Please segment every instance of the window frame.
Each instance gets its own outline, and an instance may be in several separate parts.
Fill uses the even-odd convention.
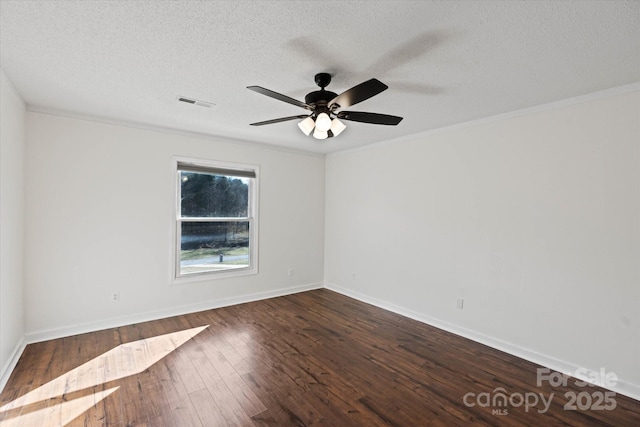
[[[172,283],[176,284],[258,274],[258,247],[259,165],[254,165],[174,156],[172,162],[172,169],[174,176],[174,202],[172,226]],[[183,222],[237,222],[235,221],[249,222],[249,266],[215,271],[208,271],[195,273],[181,274],[180,264],[181,256],[181,235]],[[182,217],[181,210],[181,173],[183,165],[199,169],[204,173],[210,170],[214,174],[222,171],[227,176],[233,176],[233,171],[242,174],[251,173],[256,176],[249,179],[248,211],[246,217]]]

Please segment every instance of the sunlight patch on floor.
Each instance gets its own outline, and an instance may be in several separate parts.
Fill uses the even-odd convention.
[[[18,398],[0,408],[0,412],[5,412],[50,399],[93,387],[140,373],[166,356],[205,329],[207,326],[194,328],[122,344]],[[0,427],[10,427],[20,425],[29,426],[33,425],[62,426],[92,407],[120,387],[116,387],[100,392],[91,394],[66,402],[28,413],[0,422]]]
[[[58,404],[42,409],[38,410],[4,421],[0,422],[1,427],[36,426],[63,426],[67,424],[90,408],[94,406],[120,387],[115,387],[110,389],[78,398],[71,401]]]

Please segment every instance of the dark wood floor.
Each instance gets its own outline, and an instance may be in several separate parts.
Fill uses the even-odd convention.
[[[0,426],[58,426],[71,419],[70,426],[309,426],[313,425],[369,426],[544,425],[591,425],[640,426],[640,402],[620,395],[598,402],[606,407],[617,406],[612,410],[566,410],[567,394],[589,393],[578,404],[594,409],[598,394],[608,390],[592,387],[578,387],[571,378],[566,386],[536,385],[536,365],[482,345],[327,290],[309,292],[28,345],[0,398]],[[547,412],[541,400],[534,406],[534,394],[550,402]],[[531,406],[527,411],[521,399],[529,399]],[[494,398],[502,391],[508,401]],[[189,331],[209,324],[206,329]]]

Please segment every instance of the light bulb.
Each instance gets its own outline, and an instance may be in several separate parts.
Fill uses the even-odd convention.
[[[319,130],[317,125],[313,134],[313,137],[317,139],[326,139],[328,136],[328,132]]]
[[[332,120],[330,130],[332,131],[333,135],[334,136],[338,136],[345,128],[346,130],[346,125],[342,122],[336,118]]]
[[[331,120],[329,116],[325,113],[320,113],[317,117],[315,123],[316,129],[322,132],[327,132],[331,127]]]
[[[298,125],[304,134],[308,136],[314,128],[315,124],[313,119],[310,115],[298,124]]]

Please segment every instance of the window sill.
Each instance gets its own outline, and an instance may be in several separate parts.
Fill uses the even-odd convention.
[[[258,274],[257,268],[240,268],[234,269],[232,268],[225,271],[215,272],[198,273],[188,274],[173,278],[171,284],[174,285],[179,285],[197,282],[209,281],[213,281],[221,279],[226,279]]]

